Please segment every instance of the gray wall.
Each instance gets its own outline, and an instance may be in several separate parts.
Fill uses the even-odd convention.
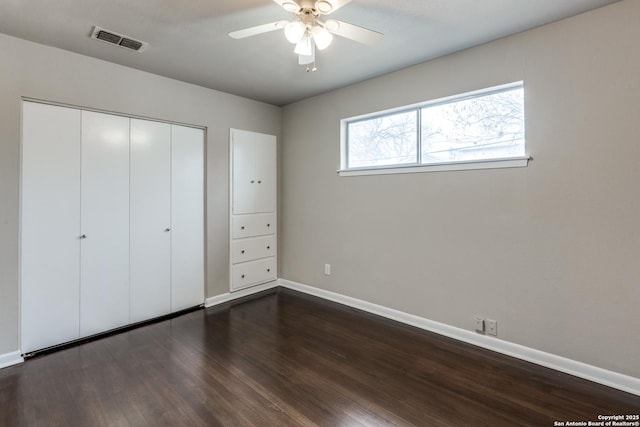
[[[0,68],[0,355],[18,350],[19,288],[18,279],[20,134],[21,98],[23,96],[207,127],[207,297],[228,292],[228,209],[228,136],[230,127],[280,135],[281,108],[142,72],[106,62],[5,36],[0,34],[0,56],[2,64]]]
[[[640,140],[637,133],[640,116],[640,48],[640,1],[630,0],[303,101],[283,108],[281,277],[471,330],[475,314],[498,320],[499,338],[640,378],[638,327],[640,292]],[[339,166],[339,119],[520,80],[525,80],[527,152],[535,158],[527,168],[339,178],[335,171]],[[325,262],[333,264],[332,276],[322,275]]]

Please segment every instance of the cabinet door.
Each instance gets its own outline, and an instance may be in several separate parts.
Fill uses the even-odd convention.
[[[253,213],[255,210],[255,189],[257,185],[255,174],[255,153],[254,148],[255,134],[251,132],[236,130],[232,130],[232,206],[233,214],[238,214]]]
[[[129,118],[92,112],[82,111],[81,197],[81,220],[82,234],[87,237],[81,239],[81,283],[80,326],[81,336],[87,336],[125,325],[129,322]]]
[[[276,189],[276,137],[271,135],[261,134],[255,134],[254,151],[254,173],[255,177],[254,192],[254,212],[258,213],[265,212],[275,212],[277,198]]]
[[[204,138],[204,131],[200,129],[171,125],[171,203],[172,207],[171,244],[171,311],[174,312],[204,303],[204,152],[203,148]]]
[[[171,200],[170,190],[171,184],[171,130],[169,124],[131,118],[130,163],[130,302],[131,323],[171,313],[171,239],[170,234],[171,220],[170,216]]]
[[[21,251],[21,350],[26,353],[79,338],[80,202],[80,145],[81,115],[79,110],[28,102],[23,102],[22,164]]]

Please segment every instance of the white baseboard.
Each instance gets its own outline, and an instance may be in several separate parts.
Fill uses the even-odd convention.
[[[205,308],[211,307],[240,298],[270,289],[280,286],[277,280],[265,284],[253,286],[232,292],[227,293],[208,298],[205,301]]]
[[[406,313],[358,299],[310,286],[282,279],[278,280],[280,286],[322,298],[355,308],[425,330],[533,363],[640,396],[640,379],[600,368],[567,358],[480,334]]]
[[[25,362],[21,355],[20,351],[15,351],[10,353],[0,354],[0,369],[3,368],[18,364]]]

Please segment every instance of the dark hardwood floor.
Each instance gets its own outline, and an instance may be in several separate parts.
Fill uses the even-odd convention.
[[[350,426],[368,425],[468,426],[553,426],[555,421],[596,421],[599,415],[640,415],[639,397],[344,307],[290,291],[284,289],[238,304],[202,310],[27,360],[25,364],[0,370],[0,426],[284,426],[291,425]]]

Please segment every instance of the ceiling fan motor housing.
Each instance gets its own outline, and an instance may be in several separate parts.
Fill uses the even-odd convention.
[[[316,19],[318,15],[317,13],[314,13],[314,11],[309,9],[305,9],[300,12],[299,16],[299,20],[309,28],[313,27],[315,23]]]
[[[299,0],[298,2],[288,1],[282,3],[282,7],[286,10],[292,12],[300,14],[304,14],[310,12],[316,16],[320,14],[327,14],[331,13],[334,9],[333,5],[330,1],[326,0],[320,0],[316,1],[312,0]]]

